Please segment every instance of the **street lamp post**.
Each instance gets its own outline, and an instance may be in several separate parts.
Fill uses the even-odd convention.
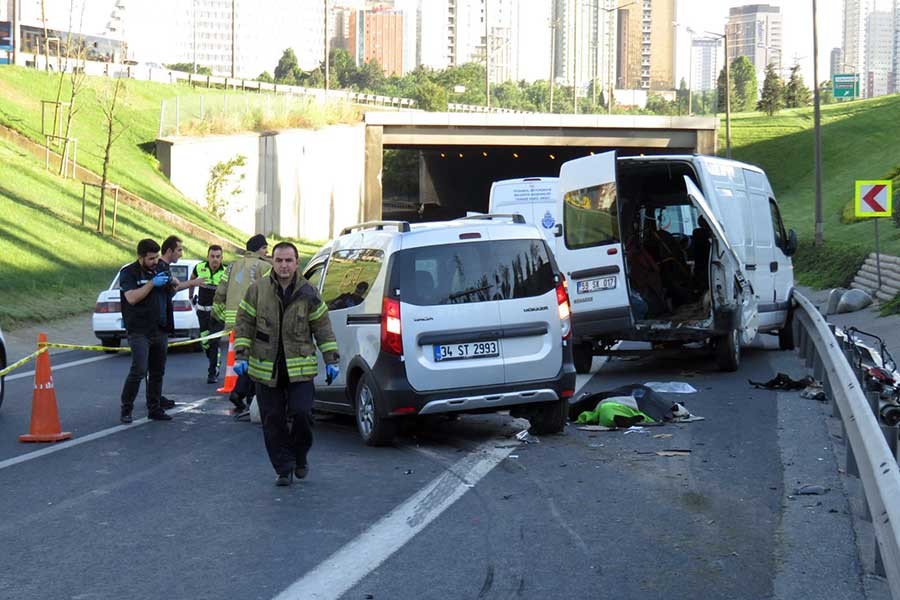
[[[556,29],[558,25],[558,22],[551,12],[550,29],[551,33],[550,48],[550,77],[549,84],[550,88],[549,93],[549,112],[553,113],[554,92],[555,84],[555,53]],[[555,3],[551,6],[551,10],[555,10]]]
[[[726,157],[731,159],[731,136],[730,105],[730,64],[728,54],[728,39],[727,30],[722,34],[706,31],[704,33],[714,37],[714,38],[723,40],[725,59],[725,87],[726,127]]]
[[[812,0],[813,42],[814,109],[815,155],[815,233],[814,244],[818,247],[822,245],[824,240],[823,231],[822,189],[821,174],[822,167],[821,158],[820,100],[818,77],[818,50],[817,27],[817,0]]]
[[[329,61],[330,57],[329,38],[329,4],[328,0],[324,0],[324,21],[325,25],[324,32],[324,85],[326,93],[330,87],[330,74]]]

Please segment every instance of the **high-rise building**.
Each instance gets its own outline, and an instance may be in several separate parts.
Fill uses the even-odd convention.
[[[538,80],[548,80],[550,76],[550,48],[552,37],[550,25],[553,12],[552,2],[529,2],[525,4],[521,2],[517,14],[517,23],[513,28],[514,44],[517,50],[515,54],[516,60],[516,79],[532,82]],[[526,5],[528,10],[523,10]]]
[[[460,65],[472,62],[484,64],[486,59],[486,53],[490,52],[490,82],[497,83],[514,79],[518,76],[515,71],[516,62],[513,58],[516,54],[513,26],[517,21],[518,1],[512,0],[448,0],[447,25],[448,53],[452,65]],[[484,12],[487,4],[487,16]]]
[[[449,0],[422,0],[419,5],[417,33],[417,63],[428,68],[439,70],[447,67],[451,64],[452,38],[451,32],[455,30],[455,23],[451,19],[451,8]]]
[[[843,55],[841,48],[833,48],[830,57],[830,75],[829,79],[833,81],[835,74],[839,74],[842,73]]]
[[[864,98],[867,94],[867,83],[865,59],[866,55],[866,40],[867,18],[873,7],[872,0],[843,0],[843,24],[842,37],[843,63],[840,68],[842,73],[856,73],[860,75],[860,93]]]
[[[675,0],[639,0],[618,9],[618,48],[617,71],[618,87],[626,89],[672,90],[675,86]]]
[[[892,12],[872,11],[867,17],[866,40],[866,55],[865,59],[866,67],[865,77],[866,81],[866,92],[865,97],[874,97],[888,94],[893,91],[893,52],[894,48]]]
[[[381,66],[385,75],[401,75],[403,70],[403,14],[399,11],[383,8],[356,10],[351,18],[349,41],[351,52],[358,66],[375,61]]]
[[[694,38],[692,42],[691,71],[691,89],[697,91],[708,91],[716,89],[718,75],[724,64],[724,52],[720,51],[721,40],[712,38]]]
[[[894,0],[893,11],[893,60],[892,64],[893,84],[893,92],[900,92],[900,0]]]
[[[421,0],[395,0],[393,7],[403,15],[403,48],[402,73],[405,74],[415,70],[418,64],[419,14],[421,4]]]
[[[776,73],[780,73],[782,64],[782,19],[780,7],[764,4],[755,4],[730,8],[726,31],[728,38],[728,58],[730,62],[741,56],[747,56],[755,68],[758,86],[762,88],[765,77],[766,68],[770,63],[774,66]]]

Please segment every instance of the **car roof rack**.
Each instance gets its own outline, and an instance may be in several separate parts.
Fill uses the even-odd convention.
[[[490,213],[486,214],[483,214],[460,217],[454,220],[460,221],[467,220],[485,220],[504,219],[508,219],[512,222],[518,224],[525,224],[526,222],[523,215],[516,213],[507,213],[503,214],[499,213]]]
[[[396,227],[399,232],[404,233],[410,231],[410,224],[406,221],[369,221],[343,228],[341,231],[341,235],[345,235],[354,231],[359,230],[373,229],[380,231],[387,227]]]

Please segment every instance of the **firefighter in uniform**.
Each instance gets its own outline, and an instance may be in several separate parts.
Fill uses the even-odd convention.
[[[248,373],[256,385],[256,393],[268,456],[277,475],[276,484],[280,486],[289,485],[293,477],[301,479],[308,475],[307,455],[312,445],[312,413],[314,393],[314,379],[318,371],[316,352],[317,345],[326,365],[327,383],[333,381],[339,374],[339,354],[327,307],[314,287],[298,273],[298,254],[295,245],[282,241],[274,247],[272,274],[254,283],[248,290],[238,309],[235,340],[235,373]],[[286,422],[291,417],[290,429]]]
[[[271,267],[271,263],[266,256],[268,247],[267,239],[261,234],[257,234],[247,240],[245,255],[229,264],[216,289],[211,314],[212,318],[221,323],[227,329],[233,329],[238,307],[250,285],[255,281],[269,274]],[[246,412],[247,404],[243,401],[253,396],[253,386],[248,376],[245,374],[240,376],[228,399],[235,405],[235,413],[240,415]]]
[[[216,290],[226,273],[225,267],[222,263],[223,249],[218,245],[211,245],[208,249],[206,261],[200,262],[195,266],[191,275],[191,279],[203,279],[195,296],[193,286],[190,291],[190,295],[195,306],[200,327],[201,338],[223,330],[224,323],[211,318],[213,302]],[[217,383],[218,375],[219,340],[206,340],[200,343],[209,360],[207,383],[212,384]]]

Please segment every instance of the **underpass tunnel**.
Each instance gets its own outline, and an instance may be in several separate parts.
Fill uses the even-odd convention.
[[[488,212],[490,188],[493,182],[507,179],[531,177],[558,177],[561,164],[572,159],[612,150],[607,147],[565,146],[463,146],[459,145],[414,147],[385,145],[382,199],[382,218],[415,221],[447,220],[465,215],[467,211]],[[690,153],[692,149],[627,148],[619,150],[619,155]]]

